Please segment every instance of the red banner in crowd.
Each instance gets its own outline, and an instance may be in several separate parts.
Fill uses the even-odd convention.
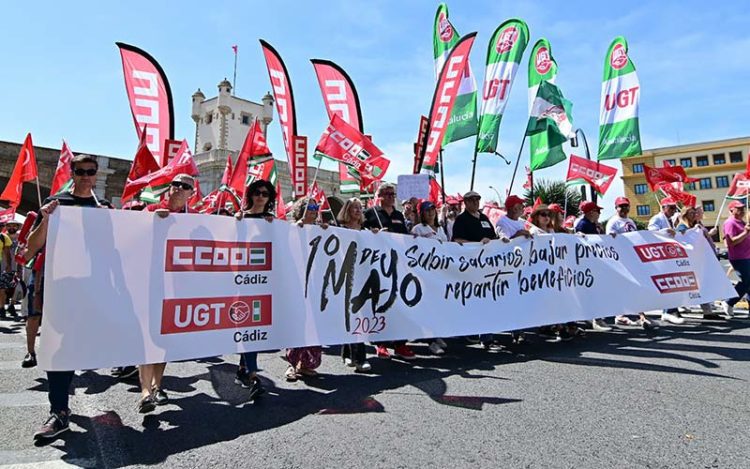
[[[134,196],[141,190],[147,187],[154,187],[163,186],[169,184],[176,175],[182,173],[186,173],[194,176],[198,176],[198,171],[187,143],[188,142],[184,140],[178,156],[174,159],[166,166],[156,171],[141,177],[135,180],[127,182],[123,192],[122,200],[126,200]]]
[[[137,133],[140,137],[142,129],[148,125],[148,146],[157,161],[162,161],[166,150],[161,146],[165,140],[174,138],[174,114],[171,90],[164,71],[155,59],[145,51],[128,44],[117,42],[121,55],[126,90]]]
[[[345,122],[338,115],[334,115],[329,125],[316,146],[316,150],[330,158],[346,164],[352,167],[361,175],[363,184],[367,187],[375,180],[381,180],[388,168],[390,161],[384,157],[382,151],[375,146],[370,139]]]
[[[20,204],[22,196],[22,187],[23,183],[35,180],[38,176],[36,160],[31,134],[28,133],[21,148],[11,175],[5,188],[0,196],[0,200],[9,201],[11,208],[15,208]]]
[[[614,180],[617,173],[617,169],[603,164],[596,161],[593,161],[571,154],[569,161],[569,165],[566,182],[578,180],[582,180],[589,184],[599,194],[604,195]]]
[[[70,182],[72,177],[71,166],[71,162],[73,158],[73,154],[64,140],[63,139],[62,147],[58,162],[52,182],[50,190],[51,195],[57,194],[64,186]]]
[[[308,193],[308,197],[314,200],[320,206],[320,210],[331,210],[331,208],[324,191],[317,183],[318,182],[313,182],[309,189]]]
[[[236,203],[236,195],[230,184],[233,174],[233,168],[232,155],[228,154],[227,159],[219,188],[220,193],[214,202],[215,204],[216,211],[224,207],[227,202],[232,202],[235,209],[239,209],[239,204]],[[240,193],[239,195],[240,199],[244,194]]]
[[[436,166],[438,156],[456,98],[472,45],[477,33],[470,33],[459,40],[447,57],[439,76],[433,97],[429,115],[430,121],[429,128],[422,151],[423,155],[420,158],[422,165],[428,169],[433,170]]]
[[[291,178],[292,186],[295,197],[302,197],[305,193],[308,178],[307,169],[308,140],[306,136],[294,136],[294,156],[291,162]]]
[[[413,174],[418,174],[420,169],[422,165],[423,147],[427,135],[427,131],[429,126],[429,119],[425,116],[420,116],[420,122],[418,134],[416,142],[414,144],[414,157]]]
[[[662,183],[658,185],[658,189],[662,191],[668,196],[672,197],[675,201],[683,205],[683,206],[694,207],[696,206],[697,198],[693,195],[684,191],[680,190],[671,183]]]
[[[286,68],[278,52],[269,44],[265,40],[260,40],[268,70],[283,136],[283,140],[288,159],[292,161],[294,152],[293,145],[293,137],[297,135],[296,119],[291,82]]]
[[[689,178],[686,174],[684,169],[680,166],[657,168],[653,168],[644,164],[644,172],[646,179],[651,191],[655,191],[660,184],[678,182],[688,183],[698,181],[694,178]]]

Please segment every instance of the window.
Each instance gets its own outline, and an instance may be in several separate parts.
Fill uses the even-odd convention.
[[[635,194],[644,194],[648,191],[648,187],[647,184],[635,184],[634,186],[634,190]]]
[[[729,187],[729,183],[728,176],[717,176],[716,179],[716,187],[719,188],[724,188]]]
[[[643,173],[644,171],[644,167],[642,163],[636,163],[638,164],[633,164],[632,167],[633,173]]]
[[[695,182],[684,183],[684,189],[694,191],[696,188]]]
[[[699,181],[699,186],[701,190],[705,190],[713,188],[712,187],[712,181],[710,177],[706,177],[704,178],[700,178]]]
[[[674,159],[668,159],[664,161],[664,166],[676,166],[676,160]]]
[[[696,166],[701,167],[708,166],[709,164],[708,156],[704,155],[702,156],[697,156],[696,159]]]
[[[734,151],[736,152],[730,152],[729,155],[731,164],[732,163],[740,163],[743,161],[742,152],[738,151]]]
[[[680,161],[680,165],[684,168],[689,168],[693,166],[692,162],[692,158],[688,158],[681,158]]]
[[[649,216],[651,212],[650,207],[649,205],[637,205],[637,215],[640,216]]]
[[[213,115],[210,113],[206,115],[205,120],[205,124],[211,124],[213,120]]]
[[[723,153],[719,154],[712,154],[714,166],[715,165],[721,165],[726,163],[725,155],[726,154]]]
[[[244,125],[250,125],[251,121],[251,117],[249,114],[243,113],[241,115],[241,123]]]
[[[714,202],[713,200],[704,200],[706,201],[702,201],[702,205],[704,212],[711,212],[715,211],[715,207]]]

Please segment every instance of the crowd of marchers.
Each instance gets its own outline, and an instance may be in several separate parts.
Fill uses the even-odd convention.
[[[509,195],[504,202],[504,213],[493,223],[481,208],[481,195],[473,190],[452,198],[439,208],[432,202],[413,199],[397,203],[395,186],[387,183],[378,186],[375,203],[367,209],[359,198],[348,199],[333,221],[342,228],[435,239],[441,242],[476,243],[509,242],[512,238],[542,236],[552,233],[565,233],[578,236],[597,235],[615,236],[638,230],[636,223],[629,216],[630,200],[619,196],[615,202],[615,214],[604,224],[599,221],[602,208],[593,202],[582,202],[577,220],[566,222],[563,206],[538,202],[529,207],[519,196]],[[9,312],[13,315],[14,295],[24,295],[28,351],[22,362],[24,369],[36,366],[35,341],[44,311],[44,254],[49,218],[59,205],[95,208],[114,208],[108,201],[97,198],[93,190],[98,170],[97,159],[81,153],[71,160],[73,184],[70,190],[47,198],[31,224],[7,223],[1,238],[4,270],[0,278],[0,301],[10,303]],[[723,226],[729,260],[740,281],[736,285],[736,297],[725,300],[720,311],[726,318],[732,318],[734,305],[750,290],[750,223],[745,222],[745,204],[735,201],[729,204],[730,216]],[[47,371],[47,380],[50,414],[34,436],[35,441],[51,441],[70,427],[69,391],[76,371]],[[167,363],[115,367],[110,373],[122,379],[139,377],[141,392],[135,407],[137,412],[148,413],[169,402],[169,397],[162,385]],[[668,197],[660,201],[661,211],[649,220],[648,229],[672,236],[691,230],[701,231],[714,250],[713,233],[703,225],[703,213],[699,207],[683,207],[680,211],[675,200]],[[413,360],[416,354],[406,341],[372,343],[372,349],[363,343],[341,344],[342,364],[360,373],[371,372],[368,354],[381,359]],[[279,223],[275,216],[276,190],[269,181],[256,180],[246,186],[240,209],[222,208],[217,215],[259,219]],[[188,203],[195,188],[195,179],[186,173],[174,177],[161,202],[149,205],[132,204],[130,208],[151,212],[158,217],[167,217],[174,213],[194,213]],[[322,347],[287,348],[284,355],[289,364],[283,377],[290,382],[315,377],[322,360]],[[590,321],[551,325],[536,329],[534,333],[548,341],[563,342],[586,336],[586,329],[603,332],[613,329],[602,317]],[[234,382],[248,391],[248,400],[255,400],[265,392],[258,374],[258,351],[239,354]],[[525,347],[527,331],[511,331],[509,346],[499,335],[488,334],[451,340],[451,346],[478,345],[489,351],[503,347]],[[678,308],[662,311],[661,322],[639,313],[638,317],[618,316],[613,319],[615,325],[651,328],[665,324],[682,324],[685,320]],[[293,222],[301,226],[315,223],[326,229],[319,204],[312,198],[302,198],[293,207]],[[448,347],[447,338],[431,338],[427,340],[429,354],[443,355]],[[701,306],[704,315],[719,317],[710,303]],[[31,274],[27,282],[23,281],[26,270]]]

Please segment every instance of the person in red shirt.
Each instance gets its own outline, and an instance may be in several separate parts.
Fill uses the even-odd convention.
[[[170,184],[167,194],[161,202],[146,206],[145,211],[154,213],[161,218],[165,218],[171,213],[197,213],[189,207],[188,202],[193,193],[195,182],[193,177],[184,173],[175,176]],[[139,374],[142,394],[137,406],[138,413],[146,413],[153,411],[157,405],[163,405],[168,403],[168,397],[161,384],[165,369],[167,363],[156,363],[139,365]]]

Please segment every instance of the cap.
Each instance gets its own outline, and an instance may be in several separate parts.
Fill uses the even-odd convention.
[[[601,211],[603,209],[600,207],[595,203],[590,201],[587,201],[580,204],[580,211],[585,214],[591,212],[595,210]]]
[[[671,197],[666,197],[662,199],[660,203],[660,206],[668,206],[672,205],[676,206],[677,204],[675,200]]]
[[[509,195],[506,199],[504,204],[507,211],[509,209],[518,204],[524,204],[525,200],[518,196],[514,195]]]
[[[481,198],[481,195],[478,193],[474,191],[468,191],[463,195],[463,199],[476,198]]]
[[[628,198],[626,197],[617,197],[615,201],[615,207],[616,207],[623,205],[630,205],[630,202]]]
[[[419,213],[421,214],[435,207],[434,203],[430,201],[423,201],[419,206]]]
[[[548,208],[549,210],[557,213],[564,213],[563,209],[560,205],[556,203],[553,203],[548,206]]]
[[[733,200],[735,201],[730,202],[728,206],[728,207],[730,210],[736,208],[745,208],[745,207],[744,203],[738,200]]]
[[[194,187],[195,186],[195,182],[194,178],[190,175],[186,173],[179,173],[173,177],[172,182],[178,182],[187,183]]]

